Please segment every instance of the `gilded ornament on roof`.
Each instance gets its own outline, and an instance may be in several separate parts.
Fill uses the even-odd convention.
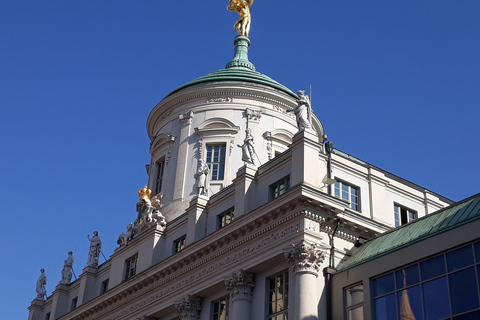
[[[239,35],[248,37],[250,29],[251,21],[251,17],[249,7],[253,4],[253,0],[229,0],[228,4],[227,9],[231,11],[236,11],[240,15],[240,19],[234,24],[234,29],[237,30],[238,34]]]

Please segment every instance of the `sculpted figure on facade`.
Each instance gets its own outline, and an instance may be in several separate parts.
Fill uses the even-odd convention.
[[[205,161],[206,160],[200,159],[198,163],[197,173],[196,173],[195,177],[197,181],[197,194],[200,195],[204,196],[208,196],[208,192],[209,172],[209,168]]]
[[[98,235],[98,231],[94,231],[91,239],[89,235],[87,235],[87,237],[90,242],[90,247],[88,257],[87,266],[97,268],[98,266],[99,258],[101,250],[102,243],[99,236]]]
[[[236,11],[240,15],[240,19],[234,24],[234,29],[237,30],[238,34],[239,35],[248,37],[250,29],[251,23],[251,16],[249,8],[253,3],[253,0],[230,0],[228,4],[227,9],[231,11]]]
[[[37,296],[36,297],[37,300],[45,300],[45,297],[47,293],[45,287],[45,286],[47,282],[46,274],[44,269],[42,269],[40,270],[41,274],[37,280],[36,287]]]
[[[179,119],[182,123],[184,125],[188,125],[192,123],[193,117],[193,111],[190,111],[179,115]]]
[[[73,253],[74,252],[70,251],[68,252],[68,256],[66,260],[64,260],[64,266],[62,270],[62,279],[60,282],[60,284],[64,284],[68,285],[71,283],[73,266],[74,259],[73,257]]]
[[[137,212],[137,218],[132,229],[132,235],[130,239],[143,229],[144,229],[156,224],[165,228],[166,222],[165,218],[160,211],[163,206],[162,202],[163,194],[159,194],[150,199],[151,192],[152,191],[145,186],[138,191],[139,199],[136,206]],[[120,239],[116,243],[123,244],[128,244]],[[127,228],[127,234],[128,232],[128,226]]]
[[[311,106],[310,101],[308,95],[306,95],[304,90],[299,90],[297,94],[299,98],[297,101],[297,107],[293,109],[287,110],[287,112],[294,112],[296,118],[298,130],[302,131],[311,129]]]
[[[284,251],[284,255],[287,261],[288,262],[293,264],[293,272],[306,272],[311,273],[317,276],[320,270],[320,265],[323,261],[325,259],[326,253],[320,249],[318,245],[314,243],[310,243],[302,239],[299,243],[294,243],[288,248]]]
[[[117,244],[122,245],[128,245],[128,242],[132,239],[133,239],[134,234],[133,229],[133,223],[131,223],[127,225],[126,230],[127,228],[126,233],[122,232],[119,236],[117,240]]]
[[[253,165],[255,165],[255,157],[259,158],[258,157],[255,152],[254,145],[254,138],[252,134],[252,130],[249,128],[246,129],[246,137],[244,141],[243,145],[238,145],[238,147],[242,148],[242,160]]]

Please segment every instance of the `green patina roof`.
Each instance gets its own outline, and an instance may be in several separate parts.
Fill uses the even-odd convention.
[[[234,59],[227,64],[225,69],[218,70],[189,82],[177,88],[168,94],[167,97],[183,89],[208,83],[212,84],[217,83],[249,82],[269,86],[282,91],[297,99],[297,95],[289,89],[276,81],[267,76],[256,71],[254,66],[248,59],[248,48],[250,44],[250,40],[244,36],[237,36],[234,41],[235,49]]]
[[[196,79],[185,84],[170,92],[167,96],[169,96],[181,90],[186,88],[208,83],[249,82],[269,86],[282,91],[290,95],[295,98],[298,96],[289,89],[276,81],[265,75],[245,68],[230,68],[228,69],[224,69],[218,70]]]
[[[480,218],[480,193],[469,198],[414,221],[379,236],[368,241],[355,253],[348,260],[341,262],[337,268],[340,271],[373,259],[380,256],[402,248],[414,243],[439,234]]]

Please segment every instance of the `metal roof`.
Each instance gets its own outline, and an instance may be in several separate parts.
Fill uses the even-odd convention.
[[[480,218],[480,193],[469,198],[414,221],[380,235],[368,241],[362,246],[348,259],[340,263],[337,268],[338,272],[344,270],[402,248],[417,242],[465,224]]]

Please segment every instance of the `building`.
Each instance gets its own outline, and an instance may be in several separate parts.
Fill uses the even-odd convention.
[[[77,281],[59,284],[50,297],[33,299],[28,320],[79,319],[115,320],[120,319],[246,319],[345,319],[349,313],[352,319],[373,318],[372,306],[365,300],[385,301],[391,299],[364,294],[370,287],[370,279],[409,265],[427,255],[419,250],[407,260],[391,259],[390,264],[382,261],[390,256],[370,252],[385,239],[430,219],[432,213],[452,205],[452,201],[334,148],[327,140],[321,121],[311,111],[306,99],[265,75],[258,73],[248,59],[249,38],[240,34],[234,41],[234,58],[224,68],[192,81],[174,90],[155,106],[146,123],[151,142],[147,187],[140,189],[137,209],[125,230],[119,230],[119,246],[105,263],[98,265],[94,253]],[[343,298],[361,292],[362,299],[350,304]],[[453,247],[437,248],[430,246],[428,256]],[[393,256],[393,241],[386,252]],[[369,255],[368,260],[359,255],[366,250]],[[389,230],[403,225],[397,232]],[[97,240],[92,239],[92,251]]]

